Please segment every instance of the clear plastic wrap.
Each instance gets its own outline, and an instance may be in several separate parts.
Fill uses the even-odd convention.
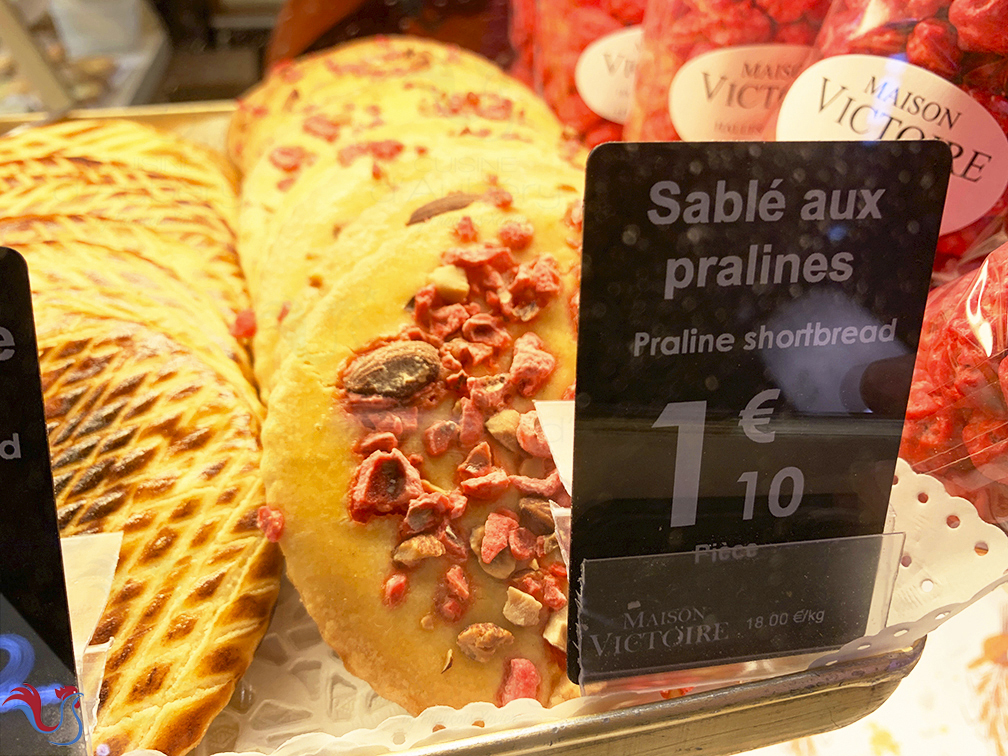
[[[935,265],[937,281],[948,280],[976,265],[983,256],[976,251],[1002,228],[1008,209],[1008,2],[1000,0],[855,0],[835,0],[821,29],[808,65],[784,98],[774,132],[777,139],[938,139],[949,143],[955,159]]]
[[[642,50],[637,69],[634,98],[623,136],[630,141],[705,140],[758,140],[766,122],[806,58],[829,6],[828,0],[649,0],[645,14]]]
[[[632,88],[639,30],[632,28],[639,25],[644,15],[645,0],[538,0],[536,81],[545,99],[565,124],[573,128],[589,147],[621,138],[622,125]],[[592,73],[577,75],[577,68],[591,63]]]
[[[900,455],[918,472],[927,473],[939,479],[950,494],[969,499],[983,519],[1008,531],[1008,360],[1004,359],[1008,350],[1008,243],[991,253],[978,270],[934,290],[928,300],[908,406]]]

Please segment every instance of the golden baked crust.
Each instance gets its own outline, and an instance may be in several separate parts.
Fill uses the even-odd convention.
[[[372,187],[380,190],[438,168],[447,169],[446,157],[454,146],[483,143],[487,161],[504,152],[509,145],[519,154],[534,143],[540,154],[561,146],[559,130],[554,129],[557,144],[543,147],[543,136],[511,119],[489,119],[466,113],[455,117],[420,112],[431,104],[431,89],[406,82],[399,82],[341,101],[320,105],[308,118],[290,116],[272,150],[250,167],[244,178],[240,208],[239,247],[242,265],[253,299],[262,293],[261,279],[266,255],[277,237],[274,231],[274,215],[302,202],[307,196],[317,196],[319,188],[341,191],[333,171],[343,167],[371,178],[365,194],[353,199],[359,208],[380,200],[382,194],[369,191]],[[305,129],[311,118],[343,123],[338,132],[324,139]],[[368,108],[389,109],[388,115],[379,119]],[[411,173],[402,177],[403,168]]]
[[[392,192],[383,179],[375,182],[365,161],[345,167],[337,165],[312,176],[315,186],[334,187],[329,191],[308,192],[278,230],[263,269],[269,270],[269,287],[264,287],[254,305],[258,326],[253,343],[256,375],[265,400],[273,388],[275,373],[299,338],[301,323],[315,305],[352,268],[394,238],[407,262],[425,224],[439,224],[448,239],[455,224],[477,204],[493,204],[495,192],[506,191],[512,197],[511,214],[519,216],[528,208],[527,220],[540,230],[540,244],[563,245],[569,232],[557,223],[570,203],[580,198],[582,174],[562,160],[527,144],[458,139],[431,161],[391,160],[384,165],[389,179],[404,182]],[[450,211],[436,206],[457,196],[473,203]]]
[[[190,288],[168,268],[119,250],[79,240],[59,240],[21,244],[18,249],[27,261],[36,308],[44,315],[49,309],[105,317],[145,325],[168,335],[192,349],[206,364],[214,369],[255,409],[260,405],[251,384],[251,365],[247,352],[229,332],[226,323],[214,313],[210,300]]]
[[[137,748],[153,748],[175,756],[195,747],[213,718],[226,703],[266,629],[279,586],[280,557],[256,527],[256,513],[263,500],[257,412],[185,345],[142,325],[64,312],[43,302],[37,310],[38,338],[60,527],[64,535],[122,530],[124,539],[110,599],[93,641],[113,640],[107,664],[94,743],[108,745],[112,756]]]
[[[156,196],[206,203],[229,227],[234,228],[237,204],[235,194],[230,187],[198,175],[184,178],[162,170],[149,170],[114,161],[101,161],[86,157],[56,155],[0,162],[0,185],[10,192],[33,182],[48,185],[58,181],[71,180],[78,182],[82,187],[92,185],[115,185],[146,190]]]
[[[203,235],[222,252],[234,250],[234,221],[237,199],[212,191],[204,193],[203,188],[181,185],[170,176],[137,170],[124,166],[71,158],[56,157],[17,161],[0,165],[0,218],[17,218],[30,215],[81,215],[138,224],[176,238],[194,233]]]
[[[530,693],[544,703],[569,692],[560,655],[542,638],[548,610],[528,625],[517,626],[503,617],[509,583],[486,575],[472,549],[453,562],[444,554],[405,569],[409,588],[398,605],[382,603],[389,576],[397,570],[391,555],[402,541],[403,514],[362,516],[351,513],[350,490],[364,458],[353,449],[368,433],[359,416],[348,410],[343,398],[348,365],[355,357],[387,339],[411,340],[406,330],[416,325],[410,305],[450,248],[479,249],[485,240],[494,244],[507,222],[549,217],[549,211],[528,202],[520,212],[477,202],[464,211],[479,235],[479,242],[460,242],[447,224],[427,223],[415,227],[406,246],[400,236],[387,243],[336,283],[307,319],[298,345],[279,371],[263,433],[263,466],[268,505],[282,513],[285,525],[279,541],[287,559],[288,573],[327,642],[337,651],[350,671],[368,681],[378,693],[415,712],[437,703],[458,707],[475,700],[500,702],[503,681],[514,658],[529,660],[539,672],[539,685]],[[557,362],[547,381],[535,391],[534,398],[558,399],[574,380],[575,336],[571,300],[577,289],[577,245],[555,244],[566,226],[564,210],[553,208],[553,221],[534,224],[534,236],[513,255],[520,262],[531,262],[548,254],[554,256],[561,289],[528,323],[508,323],[507,330],[513,340],[530,331],[539,336]],[[451,392],[420,413],[418,430],[402,432],[396,446],[406,455],[421,454],[418,464],[430,492],[459,490],[456,470],[473,446],[458,443],[435,457],[426,452],[421,436],[436,423],[455,417],[456,395]],[[512,643],[483,661],[467,658],[457,637],[469,624],[491,623],[513,635]],[[511,488],[488,499],[471,496],[465,514],[453,522],[468,545],[472,534],[498,508],[517,509],[519,494]],[[459,620],[450,621],[437,614],[436,597],[452,564],[461,565],[472,596]],[[491,444],[495,463],[514,475],[522,458],[486,436],[480,419],[479,437]],[[531,410],[531,394],[514,399],[516,411]],[[492,373],[484,364],[473,375]],[[501,365],[506,371],[510,356],[504,353]]]
[[[0,162],[57,156],[87,158],[102,162],[124,163],[136,169],[170,174],[183,181],[209,184],[234,193],[238,188],[238,173],[223,156],[212,150],[174,135],[137,122],[121,119],[72,119],[40,128],[32,128],[14,136],[5,136],[0,142]]]
[[[125,252],[170,270],[178,280],[185,282],[213,301],[215,308],[227,324],[233,322],[237,313],[249,308],[249,302],[235,251],[222,249],[198,232],[181,232],[175,237],[137,224],[111,219],[100,219],[87,215],[58,215],[30,216],[0,220],[0,244],[14,248],[46,242],[83,242]]]
[[[559,131],[559,123],[546,106],[525,86],[482,57],[449,45],[411,37],[375,37],[352,42],[275,67],[265,81],[243,96],[229,130],[228,149],[230,156],[243,172],[248,172],[284,134],[284,123],[296,122],[300,128],[303,115],[319,112],[322,105],[331,102],[344,103],[344,115],[353,118],[353,110],[360,110],[373,121],[407,123],[418,111],[407,106],[397,115],[398,106],[408,105],[408,90],[396,91],[398,85],[434,85],[452,101],[445,100],[439,109],[456,110],[468,95],[481,96],[510,110],[509,119]],[[343,122],[337,113],[327,113],[328,117],[338,125]]]

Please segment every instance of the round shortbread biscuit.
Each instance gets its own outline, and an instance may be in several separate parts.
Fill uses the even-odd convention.
[[[512,108],[481,108],[479,102],[466,104],[463,93],[446,90],[443,85],[421,85],[411,82],[394,82],[379,88],[365,89],[336,101],[317,105],[310,116],[288,117],[287,121],[270,132],[271,146],[247,171],[242,189],[238,242],[242,263],[253,299],[258,296],[266,232],[271,218],[318,168],[336,161],[344,163],[365,159],[380,173],[386,161],[397,155],[396,144],[422,146],[425,135],[442,135],[488,137],[499,136],[514,142],[538,142],[543,148],[578,158],[577,148],[563,141],[558,122],[531,124]],[[456,113],[442,103],[460,98],[463,105]],[[321,131],[320,122],[343,125]]]
[[[408,261],[424,235],[423,226],[435,224],[445,237],[460,243],[454,227],[478,205],[506,201],[510,219],[530,223],[537,231],[537,242],[547,249],[566,246],[571,231],[559,222],[571,204],[580,199],[584,174],[554,156],[542,154],[535,146],[518,143],[489,143],[477,139],[474,145],[462,139],[429,160],[389,162],[389,175],[407,180],[413,170],[431,169],[388,194],[383,181],[370,177],[367,164],[358,164],[354,172],[336,168],[315,177],[318,185],[334,187],[331,191],[311,193],[311,199],[295,207],[277,234],[264,268],[269,281],[255,304],[257,328],[253,342],[256,375],[264,398],[270,396],[276,371],[298,339],[302,322],[319,300],[355,265],[388,244]]]
[[[252,386],[249,356],[228,328],[246,296],[238,274],[233,230],[237,207],[234,172],[207,151],[135,125],[70,122],[0,142],[0,241],[23,252],[29,267],[59,524],[63,534],[121,531],[124,537],[110,598],[92,642],[111,641],[93,739],[97,750],[115,756],[144,747],[179,756],[194,748],[232,694],[266,628],[278,590],[281,557],[256,526],[264,492],[261,476],[259,430],[264,411]]]
[[[340,655],[349,670],[371,684],[378,693],[416,712],[437,703],[458,707],[475,700],[503,703],[516,693],[548,703],[569,694],[557,627],[566,617],[563,597],[554,593],[517,624],[503,614],[515,582],[550,569],[565,575],[555,550],[514,565],[508,580],[496,565],[497,579],[484,571],[479,527],[494,513],[518,508],[518,484],[541,479],[546,494],[563,495],[547,460],[533,458],[483,429],[461,420],[464,434],[436,453],[422,441],[426,430],[457,416],[476,389],[447,388],[444,365],[427,399],[401,398],[375,414],[348,401],[347,392],[357,386],[356,378],[385,342],[408,349],[430,321],[417,312],[432,275],[458,254],[481,256],[491,241],[498,263],[511,257],[499,247],[498,233],[517,213],[486,203],[475,203],[466,211],[480,241],[463,242],[453,236],[452,226],[433,222],[416,226],[406,250],[401,238],[388,242],[337,282],[308,318],[299,344],[279,372],[263,433],[263,469],[268,503],[284,520],[277,534],[287,559],[288,573],[325,639]],[[360,509],[358,477],[373,457],[359,443],[379,443],[369,425],[392,428],[396,449],[416,463],[425,491],[463,491],[458,467],[474,447],[486,441],[495,465],[507,475],[508,490],[470,492],[464,514],[450,520],[454,535],[465,544],[463,553],[432,555],[412,567],[397,566],[405,523],[401,506],[386,514]],[[537,335],[556,364],[532,383],[518,383],[507,403],[515,412],[529,412],[533,399],[559,399],[574,381],[579,249],[556,239],[577,228],[570,214],[559,212],[551,225],[544,220],[517,247],[500,283],[504,288],[520,262],[526,272],[546,255],[554,257],[555,288],[540,310],[529,310],[530,320],[510,319],[500,328],[508,332],[492,360],[470,368],[471,375],[525,373],[510,361],[515,342],[534,347]],[[374,491],[400,496],[404,479],[382,466],[372,467],[378,477]],[[444,607],[452,569],[459,568],[469,597],[458,607]],[[469,641],[484,632],[511,642],[482,654]],[[473,282],[463,300],[474,309],[495,311],[488,294],[476,296]],[[411,408],[420,406],[416,431],[410,429]],[[399,596],[397,574],[402,574],[409,588]],[[550,216],[525,207],[526,218]],[[462,336],[457,329],[444,335],[450,342]],[[553,526],[547,508],[545,533]],[[405,418],[398,427],[392,415]]]
[[[242,97],[229,129],[228,148],[232,160],[246,173],[265,153],[278,128],[294,115],[310,116],[327,103],[359,103],[358,107],[376,117],[395,116],[398,98],[369,100],[368,93],[391,92],[396,84],[416,84],[435,85],[444,91],[457,93],[455,97],[483,97],[484,105],[507,106],[518,116],[531,122],[556,127],[558,122],[546,106],[524,85],[508,76],[486,59],[456,47],[428,40],[406,37],[374,37],[353,42],[275,67],[264,82]],[[445,99],[440,106],[458,108],[458,104]],[[338,127],[341,119],[331,121]],[[382,102],[390,106],[382,111]]]

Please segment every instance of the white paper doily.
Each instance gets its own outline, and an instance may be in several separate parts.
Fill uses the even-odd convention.
[[[284,579],[271,626],[230,703],[212,724],[192,756],[272,754],[279,756],[315,754],[361,756],[407,749],[418,745],[447,741],[482,733],[557,721],[579,714],[610,710],[620,706],[659,698],[623,695],[578,699],[547,709],[531,699],[516,700],[501,709],[489,703],[473,703],[459,710],[435,706],[412,718],[403,708],[378,696],[367,684],[351,675],[324,641],[300,601],[296,590]],[[128,756],[151,756],[153,751],[135,751]]]
[[[930,476],[915,473],[901,458],[897,463],[895,479],[890,499],[887,532],[906,533],[906,538],[885,629],[876,635],[852,641],[837,651],[817,659],[813,667],[829,665],[854,658],[885,653],[905,648],[1000,585],[1008,583],[1008,536],[999,528],[983,521],[970,501],[949,495],[939,481]]]
[[[316,733],[319,745],[355,729],[374,727],[391,717],[405,713],[404,709],[377,696],[367,684],[351,675],[321,637],[316,625],[306,612],[295,589],[284,578],[271,626],[226,709],[214,721],[193,756],[205,756],[229,751],[270,753],[295,736]]]

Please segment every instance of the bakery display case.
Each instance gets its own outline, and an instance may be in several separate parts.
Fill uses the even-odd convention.
[[[483,56],[429,39],[375,36],[278,64],[237,101],[78,109],[46,64],[53,99],[35,114],[0,115],[0,242],[28,262],[59,533],[68,540],[114,534],[106,585],[79,690],[92,754],[344,754],[695,753],[722,756],[844,726],[878,708],[915,667],[929,631],[1008,578],[1002,471],[1005,336],[1001,237],[993,230],[954,281],[924,308],[930,268],[917,269],[921,350],[928,356],[906,396],[869,395],[849,415],[901,408],[884,428],[894,452],[884,481],[857,479],[852,496],[881,501],[869,630],[806,649],[807,655],[735,656],[716,667],[663,666],[620,681],[571,681],[567,664],[571,539],[586,527],[570,482],[576,370],[581,307],[599,308],[582,279],[586,221],[611,216],[585,200],[585,175],[600,181],[586,145],[617,137],[615,116],[595,113],[576,130],[561,123],[560,103],[586,105],[572,84],[576,61],[546,56],[565,96],[549,103]],[[745,502],[784,520],[801,502],[802,470],[786,466],[771,487]],[[710,292],[687,293],[685,253],[663,269],[664,300],[692,313]],[[884,221],[936,235],[940,214],[921,203]],[[762,274],[752,252],[748,285],[770,286],[789,269],[766,251]],[[912,357],[900,352],[882,384],[911,386]],[[673,338],[637,333],[637,349],[669,357]],[[0,723],[30,716],[0,685]],[[829,422],[849,441],[871,433],[835,411]],[[735,413],[709,435],[757,436]],[[608,14],[616,33],[640,20],[637,4]],[[718,639],[717,609],[696,612],[704,640]],[[547,418],[550,404],[570,408],[569,439]],[[730,282],[730,262],[705,257],[704,275]],[[713,559],[737,559],[727,529],[724,543],[703,544]],[[681,207],[664,184],[649,218]],[[41,723],[56,715],[39,677],[15,681],[43,691]],[[863,220],[884,195],[874,186],[857,197]],[[536,43],[514,65],[534,83]],[[771,425],[778,433],[820,442],[804,425]],[[748,198],[753,213],[776,223],[774,203]],[[807,264],[792,292],[825,278]],[[776,624],[816,616],[804,610],[771,615]],[[628,250],[643,236],[630,225],[619,231]],[[904,412],[913,429],[896,461]],[[929,177],[920,190],[931,204],[942,201]],[[830,270],[837,285],[851,264],[845,257]],[[851,382],[822,379],[840,396]],[[35,39],[17,43],[45,58]],[[644,508],[625,527],[642,528]]]
[[[497,721],[497,731],[482,734],[487,727],[460,726],[456,717],[457,740],[424,746],[415,726],[409,736],[421,743],[409,753],[518,753],[547,746],[577,752],[604,751],[617,741],[622,752],[632,746],[639,753],[675,748],[674,752],[729,753],[811,733],[858,719],[881,704],[912,669],[922,649],[923,641],[909,649],[837,666],[668,700],[656,700],[635,706],[624,697],[613,711],[587,712],[574,717],[514,728]],[[271,735],[265,743],[282,744],[276,733],[296,734],[299,730],[281,717],[271,725],[275,732],[262,733],[263,723],[250,719],[236,726],[235,719],[266,710],[253,705],[275,700],[267,685],[277,682],[277,646],[297,637],[285,674],[287,685],[296,685],[305,672],[296,667],[306,642],[326,648],[310,621],[306,620],[295,592],[287,585],[286,605],[283,598],[274,622],[290,622],[292,627],[274,626],[249,670],[257,683],[242,683],[217,722],[210,724],[206,741],[194,752],[208,754],[238,746],[237,729],[244,739]],[[163,130],[216,149],[223,149],[228,126],[236,107],[232,102],[181,107],[176,105],[68,114],[70,119],[126,119]],[[337,701],[354,712],[354,700],[330,697],[316,687],[316,695],[306,705],[329,712]],[[45,118],[41,115],[6,117],[0,124],[5,131],[29,127]],[[394,744],[395,733],[391,727],[372,736],[380,743],[385,739]],[[315,730],[301,730],[306,737]],[[345,683],[332,687],[339,692]]]

